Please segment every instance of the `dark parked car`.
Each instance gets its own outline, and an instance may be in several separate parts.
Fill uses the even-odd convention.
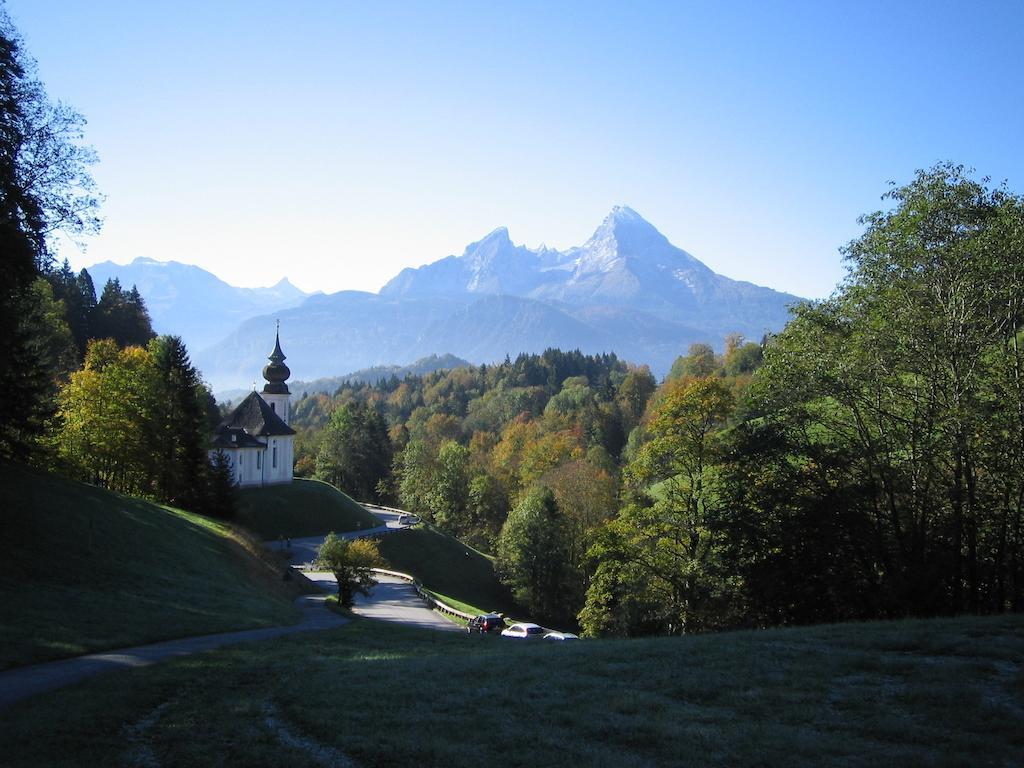
[[[506,625],[501,616],[492,613],[477,616],[469,620],[467,627],[467,632],[471,633],[476,632],[483,634],[504,629]]]

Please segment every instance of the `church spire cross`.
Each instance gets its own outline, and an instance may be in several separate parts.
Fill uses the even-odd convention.
[[[282,363],[286,358],[281,349],[279,337],[280,320],[277,320],[277,327],[275,335],[275,347],[268,359],[274,363]]]

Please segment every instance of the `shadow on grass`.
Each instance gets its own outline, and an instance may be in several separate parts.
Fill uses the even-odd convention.
[[[910,765],[1019,764],[1024,744],[1024,714],[1018,705],[1024,647],[1024,616],[911,623],[874,624],[652,640],[525,643],[497,638],[420,631],[358,619],[344,629],[229,649],[99,681],[44,698],[10,712],[0,731],[10,765],[38,765],[68,754],[99,761],[120,760],[124,753],[123,727],[160,710],[136,742],[163,764],[277,765],[306,758],[265,725],[263,712],[273,711],[275,722],[311,749],[322,748],[362,766],[437,766],[498,761],[511,765],[780,765]],[[935,647],[943,641],[955,649],[973,640],[971,656],[936,654]],[[929,641],[908,645],[919,629],[928,629]],[[65,714],[57,724],[47,715],[56,709]]]

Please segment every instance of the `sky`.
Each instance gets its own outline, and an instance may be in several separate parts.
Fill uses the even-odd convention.
[[[829,295],[845,272],[839,248],[862,232],[858,216],[884,207],[889,182],[907,183],[916,170],[949,159],[1024,193],[1024,2],[909,0],[878,2],[406,2],[343,2],[339,0],[7,0],[6,6],[52,98],[70,103],[87,118],[86,139],[101,157],[92,172],[105,199],[103,231],[80,248],[63,242],[60,252],[76,269],[109,259],[124,264],[139,256],[197,264],[236,286],[269,286],[285,276],[305,291],[377,290],[404,267],[431,263],[506,225],[515,243],[566,248],[584,243],[614,204],[630,205],[679,246],[721,274],[816,299]]]

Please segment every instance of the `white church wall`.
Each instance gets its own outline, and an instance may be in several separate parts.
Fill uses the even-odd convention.
[[[264,477],[267,484],[291,483],[293,476],[293,439],[290,435],[285,437],[273,437],[269,439],[266,455],[267,468]]]
[[[235,479],[241,487],[258,486],[262,484],[263,466],[262,468],[263,450],[258,448],[244,448],[227,452],[232,462]]]

